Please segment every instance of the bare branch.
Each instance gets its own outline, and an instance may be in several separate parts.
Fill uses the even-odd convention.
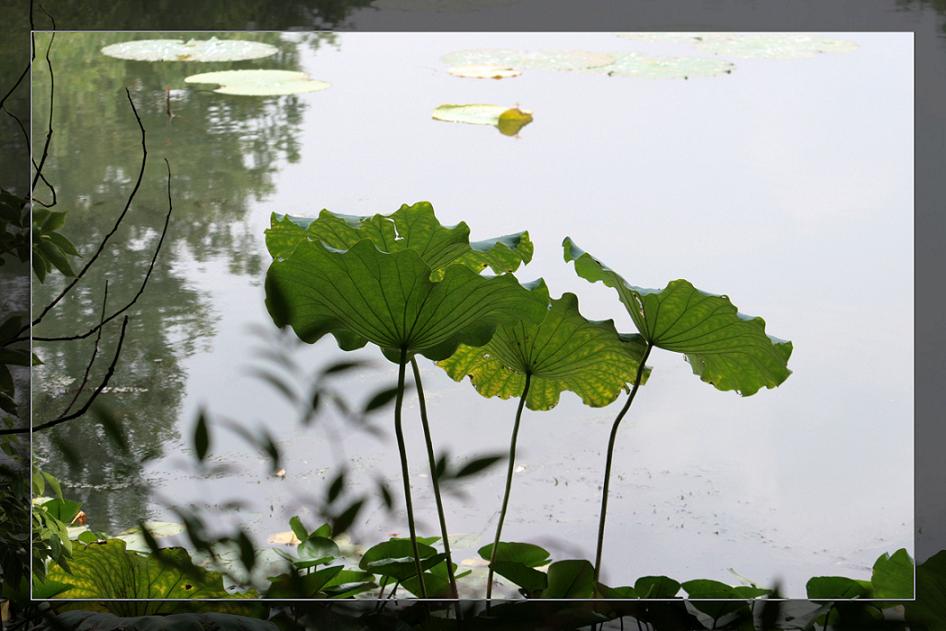
[[[82,416],[86,413],[95,400],[108,384],[113,374],[122,349],[129,316],[125,316],[123,320],[120,334],[112,361],[102,381],[79,410],[70,414],[58,417],[35,426],[5,429],[0,429],[0,435],[21,434],[33,431],[42,431]]]
[[[169,223],[173,209],[171,193],[171,172],[169,162],[165,159],[167,171],[167,189],[168,209],[160,238],[156,247],[148,269],[137,292],[131,300],[121,308],[102,320],[101,322],[84,333],[70,336],[52,337],[33,336],[33,341],[47,342],[56,341],[72,341],[84,339],[101,330],[102,327],[132,307],[144,292],[153,270],[169,227]]]
[[[61,415],[67,414],[78,399],[88,381],[90,373],[98,352],[102,329],[101,325],[104,321],[106,310],[108,294],[108,280],[106,279],[103,298],[100,325],[94,344],[93,350],[82,379],[72,398],[69,403],[63,411]]]
[[[35,189],[43,168],[48,157],[49,149],[53,132],[53,126],[52,126],[54,106],[54,74],[50,56],[50,52],[55,38],[55,23],[53,20],[53,31],[46,49],[45,57],[50,75],[49,107],[47,131],[43,149],[31,186],[31,191]]]
[[[126,88],[126,95],[138,124],[141,136],[142,154],[141,166],[134,186],[123,208],[111,230],[107,233],[100,243],[96,251],[72,280],[41,312],[31,323],[34,326],[39,324],[48,312],[52,309],[71,291],[101,254],[110,238],[115,234],[127,213],[133,200],[139,189],[142,181],[147,159],[146,132],[128,89]],[[30,325],[26,325],[19,331],[18,335],[26,331]]]

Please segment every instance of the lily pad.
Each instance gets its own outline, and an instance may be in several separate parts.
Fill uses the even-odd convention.
[[[509,49],[467,49],[449,53],[441,58],[449,66],[489,65],[520,69],[529,69],[563,71],[574,71],[610,65],[616,61],[615,56],[606,53],[578,50],[555,50],[533,51]]]
[[[214,38],[207,40],[198,40],[160,39],[138,40],[113,44],[102,48],[101,52],[108,56],[125,60],[148,61],[175,61],[220,62],[238,61],[262,58],[274,55],[279,51],[275,46],[255,41],[220,39]]]
[[[587,406],[598,407],[608,405],[616,399],[627,383],[634,380],[645,346],[640,338],[622,340],[611,321],[590,321],[579,313],[577,296],[567,292],[560,298],[549,301],[548,291],[544,284],[539,284],[531,291],[551,304],[541,325],[518,325],[500,327],[487,345],[479,347],[460,346],[452,356],[438,363],[453,380],[459,381],[468,376],[479,394],[488,397],[497,396],[504,399],[518,397],[523,393],[527,373],[532,375],[525,405],[533,410],[549,410],[557,404],[561,393],[567,390],[576,393]]]
[[[714,295],[700,291],[684,279],[671,281],[663,290],[648,289],[632,286],[621,276],[594,257],[578,248],[567,236],[563,243],[565,261],[574,261],[576,273],[589,282],[602,282],[616,291],[643,338],[649,345],[684,354],[694,373],[719,390],[734,390],[748,397],[763,387],[773,388],[785,381],[791,373],[787,366],[793,343],[766,335],[764,319],[740,314],[727,296]]]
[[[495,126],[505,135],[515,135],[526,125],[532,122],[533,118],[531,112],[514,107],[507,107],[489,104],[445,104],[437,107],[434,111],[432,117],[436,120],[447,122]]]
[[[276,70],[251,69],[249,70],[234,70],[197,74],[185,78],[185,83],[207,83],[221,85],[214,92],[222,94],[256,96],[276,96],[320,91],[330,87],[329,83],[313,79],[303,72]]]
[[[521,75],[522,71],[514,68],[490,64],[481,64],[477,65],[465,65],[455,66],[448,69],[448,73],[453,76],[466,78],[487,79],[500,79],[516,77]]]
[[[704,51],[724,57],[742,59],[791,59],[811,57],[827,53],[849,53],[858,48],[857,43],[849,40],[833,39],[805,33],[623,33],[619,37],[647,41],[663,41],[677,43],[689,43]]]
[[[735,66],[731,62],[712,58],[686,57],[653,57],[632,52],[619,55],[614,63],[607,66],[592,68],[590,72],[606,74],[610,76],[635,77],[654,79],[672,78],[677,79],[688,79],[694,77],[708,77],[731,73]]]

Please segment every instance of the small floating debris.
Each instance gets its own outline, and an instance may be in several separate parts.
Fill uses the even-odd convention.
[[[276,96],[319,91],[330,87],[329,83],[313,79],[303,72],[280,70],[270,70],[252,69],[250,70],[235,70],[196,74],[185,78],[185,83],[194,83],[217,84],[221,86],[213,92],[231,95],[264,96]]]
[[[238,61],[262,58],[276,54],[279,50],[274,46],[259,42],[242,40],[218,39],[214,37],[208,40],[196,40],[162,39],[138,40],[109,45],[101,49],[102,54],[123,60],[146,61],[174,61],[219,62]]]

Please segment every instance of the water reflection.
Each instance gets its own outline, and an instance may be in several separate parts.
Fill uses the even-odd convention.
[[[228,97],[205,90],[184,89],[183,78],[197,72],[253,67],[298,69],[298,42],[286,42],[278,33],[247,34],[242,37],[277,45],[280,53],[267,59],[237,63],[153,63],[114,60],[98,52],[106,44],[142,38],[128,33],[58,33],[52,51],[55,85],[54,138],[45,174],[58,189],[59,207],[70,210],[64,232],[87,258],[111,228],[134,183],[141,159],[140,136],[122,87],[127,85],[146,129],[149,155],[142,185],[126,219],[78,288],[33,333],[39,337],[64,336],[87,330],[99,321],[104,284],[108,280],[110,312],[130,300],[140,287],[161,233],[167,208],[164,156],[172,163],[174,210],[168,235],[145,293],[130,311],[131,318],[120,364],[103,399],[125,426],[132,454],[124,454],[108,441],[90,418],[53,429],[54,437],[36,436],[35,451],[51,472],[69,482],[69,492],[84,504],[95,528],[106,529],[146,513],[148,493],[143,492],[142,461],[161,456],[164,445],[176,439],[175,429],[186,379],[179,359],[207,347],[214,331],[215,314],[205,299],[187,284],[185,269],[212,261],[223,261],[231,274],[258,277],[262,268],[256,236],[242,222],[249,201],[267,196],[273,189],[272,178],[280,163],[299,159],[298,135],[305,105],[295,97],[263,98]],[[80,382],[93,347],[93,337],[79,342],[37,342],[36,350],[46,364],[34,371],[34,421],[53,417],[63,409]],[[35,67],[33,111],[35,151],[41,151],[49,102],[48,71]],[[90,384],[97,384],[104,374],[117,334],[118,321],[107,328]],[[34,287],[33,302],[38,308],[45,304],[64,286],[59,276]],[[55,442],[67,442],[82,454],[81,463],[69,466]],[[309,34],[301,42],[312,48],[331,41],[331,35]],[[210,37],[207,33],[150,34],[154,38]]]

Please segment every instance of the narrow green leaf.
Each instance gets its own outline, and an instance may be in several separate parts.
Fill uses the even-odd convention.
[[[210,439],[205,414],[200,410],[194,432],[194,442],[195,450],[198,461],[203,462],[209,450]]]
[[[575,245],[568,237],[563,242],[565,261],[574,261],[576,273],[590,282],[600,281],[615,289],[643,338],[657,347],[684,354],[694,373],[720,390],[734,390],[748,397],[763,387],[773,388],[785,381],[791,372],[786,366],[792,351],[792,343],[766,335],[764,319],[740,314],[727,296],[712,295],[698,290],[686,280],[673,280],[662,290],[644,289],[630,285],[624,278]]]
[[[290,527],[296,538],[300,540],[300,542],[307,540],[309,535],[301,520],[298,516],[292,516],[289,521]]]

